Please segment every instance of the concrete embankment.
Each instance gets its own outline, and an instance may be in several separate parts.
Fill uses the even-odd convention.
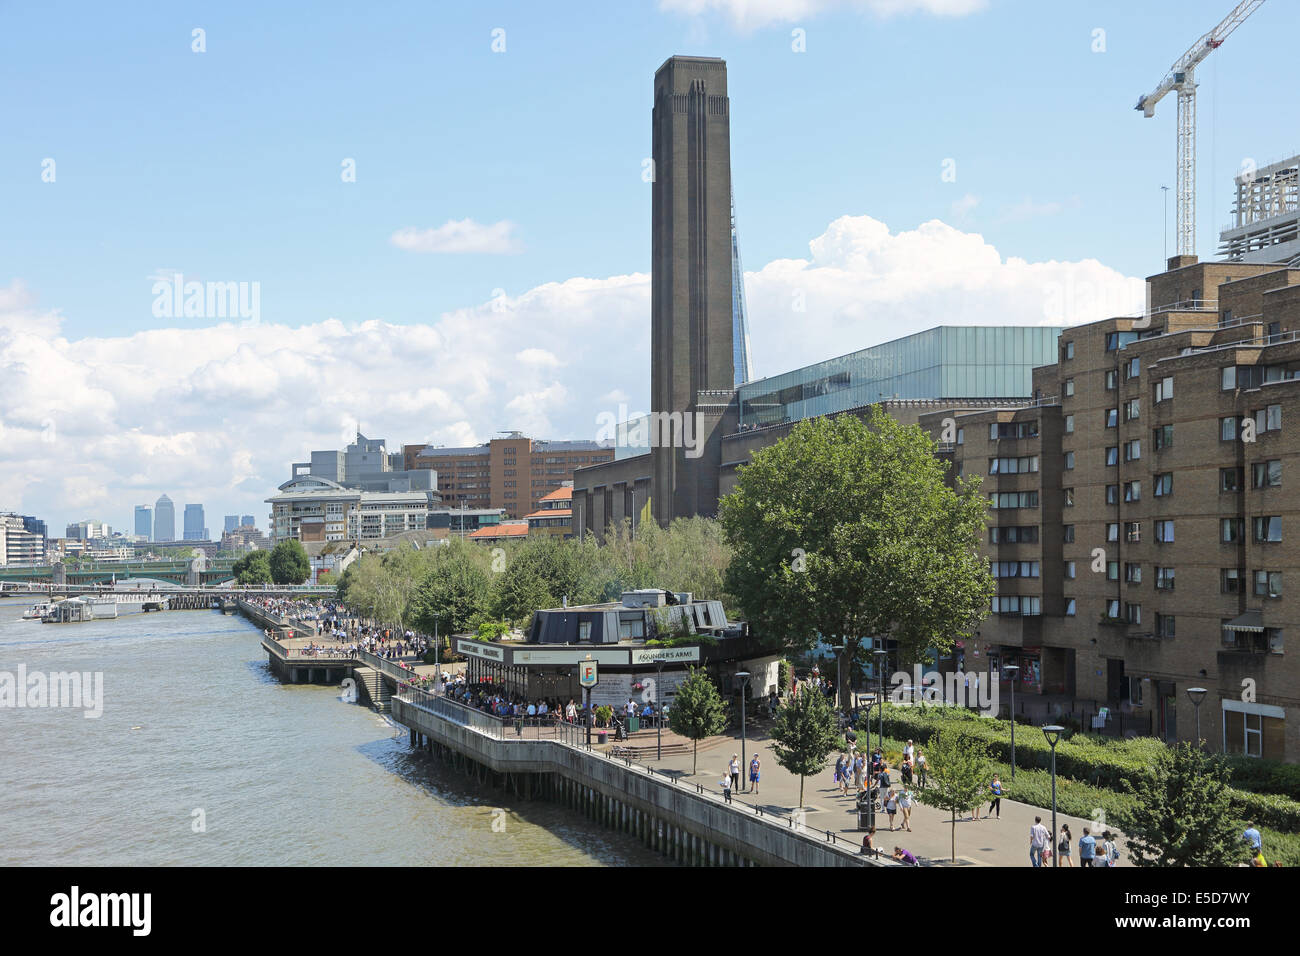
[[[505,740],[442,716],[401,696],[392,698],[392,718],[408,728],[412,745],[429,751],[481,780],[505,787],[521,795],[557,800],[602,824],[632,834],[652,848],[688,865],[844,866],[894,865],[865,858],[843,841],[794,825],[788,818],[723,803],[715,795],[617,759],[557,740]]]

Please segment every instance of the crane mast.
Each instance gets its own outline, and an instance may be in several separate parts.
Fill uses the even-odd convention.
[[[1223,21],[1195,42],[1175,63],[1154,90],[1140,98],[1135,108],[1142,111],[1147,118],[1154,116],[1155,106],[1170,90],[1177,93],[1177,126],[1176,239],[1178,255],[1195,255],[1196,111],[1196,95],[1195,68],[1247,18],[1260,7],[1265,0],[1242,0]]]

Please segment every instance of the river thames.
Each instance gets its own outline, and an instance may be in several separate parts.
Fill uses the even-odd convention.
[[[478,784],[408,747],[406,731],[365,707],[342,701],[338,687],[281,685],[268,671],[258,629],[241,617],[200,610],[128,615],[113,620],[57,625],[20,619],[30,601],[0,601],[0,672],[38,674],[73,671],[103,673],[102,717],[85,717],[82,708],[0,707],[0,865],[323,865],[564,866],[665,865],[665,858],[558,805],[521,800]]]

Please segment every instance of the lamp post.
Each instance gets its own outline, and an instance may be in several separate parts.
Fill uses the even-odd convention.
[[[742,793],[746,792],[743,786],[747,778],[746,753],[745,694],[745,690],[750,673],[742,670],[737,672],[735,676],[740,680],[741,716],[742,745],[741,758],[742,777]]]
[[[1058,842],[1057,819],[1056,778],[1055,751],[1064,728],[1056,725],[1050,725],[1042,728],[1044,734],[1051,748],[1052,813],[1052,832],[1049,845],[1053,846],[1053,868],[1059,866],[1059,849],[1053,845]]]
[[[658,711],[656,715],[657,735],[657,760],[662,762],[662,729],[663,717],[662,702],[656,698],[655,702],[658,706]],[[655,697],[659,698],[662,685],[662,668],[667,661],[662,657],[657,657],[653,660],[657,670],[655,690]]]
[[[1007,665],[1002,668],[1003,672],[1009,673],[1010,689],[1010,710],[1009,714],[1011,726],[1011,777],[1014,781],[1016,768],[1015,731],[1015,723],[1014,698],[1016,678],[1019,670],[1019,665]]]
[[[884,697],[884,675],[885,663],[888,651],[883,648],[874,649],[875,665],[878,676],[878,682],[879,690],[877,699],[879,704],[878,727],[878,746],[883,755],[883,729]],[[869,723],[868,725],[868,741],[869,739]]]
[[[830,648],[835,654],[835,658],[837,667],[836,682],[836,699],[838,707],[844,711],[846,702],[845,695],[840,694],[841,688],[845,687],[843,680],[843,663],[842,654],[847,648],[847,641],[841,644],[831,645]]]
[[[1187,695],[1194,705],[1196,713],[1196,742],[1198,749],[1201,747],[1202,741],[1201,736],[1200,707],[1208,691],[1204,688],[1200,687],[1193,687],[1186,690]]]

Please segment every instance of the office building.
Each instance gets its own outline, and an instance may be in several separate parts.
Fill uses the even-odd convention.
[[[227,515],[223,517],[224,523],[223,532],[231,532],[237,529],[240,525],[239,515]]]
[[[4,512],[0,517],[0,566],[13,567],[31,567],[46,563],[48,540],[44,522],[33,517]]]
[[[163,494],[157,500],[154,507],[154,519],[152,541],[161,543],[176,541],[175,513],[174,504],[167,495]]]
[[[240,517],[239,526],[255,526],[256,523],[253,515],[247,515],[247,514]]]
[[[437,489],[448,507],[503,509],[509,517],[520,520],[540,507],[545,496],[572,480],[574,469],[614,459],[614,449],[610,443],[590,441],[548,441],[531,439],[516,431],[477,446],[447,448],[423,445],[404,446],[404,462],[409,473],[420,470],[431,470],[436,473]]]
[[[572,537],[572,483],[566,484],[541,498],[539,509],[527,515],[528,533],[565,538]]]
[[[112,533],[111,527],[102,521],[94,520],[87,520],[69,524],[65,528],[65,536],[71,539],[85,541],[95,539],[108,539]]]
[[[408,531],[425,530],[429,527],[429,515],[442,504],[436,491],[372,492],[346,487],[337,482],[307,474],[296,474],[278,488],[279,493],[266,500],[271,506],[271,540],[276,543],[292,538],[303,542],[377,539],[391,537]]]
[[[153,529],[153,511],[151,507],[146,505],[136,505],[134,511],[134,533],[145,541],[149,541],[152,537]]]
[[[185,504],[184,510],[183,541],[208,541],[208,530],[205,526],[204,509],[202,504]]]

